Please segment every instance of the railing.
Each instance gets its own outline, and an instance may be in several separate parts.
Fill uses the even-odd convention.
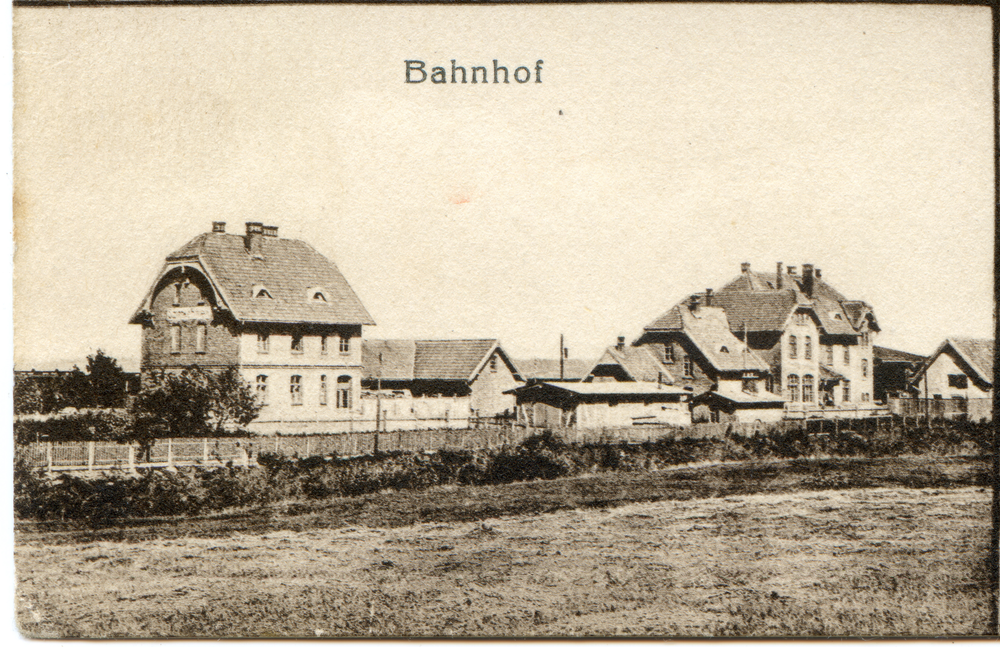
[[[148,456],[142,456],[140,446],[97,441],[57,443],[51,442],[38,442],[15,447],[15,458],[30,468],[50,471],[84,471],[88,473],[119,470],[129,472],[144,468],[169,468],[179,466],[222,466],[230,463],[244,467],[250,465],[250,457],[246,443],[247,439],[163,439],[154,444],[150,449]]]

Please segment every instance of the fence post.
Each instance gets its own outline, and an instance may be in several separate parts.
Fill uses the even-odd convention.
[[[240,446],[241,456],[241,461],[244,468],[249,468],[250,465],[249,460],[249,455],[247,450],[245,446],[241,444]]]
[[[132,473],[136,472],[135,455],[135,446],[130,444],[128,446],[128,472]]]
[[[46,456],[47,471],[50,475],[53,470],[53,462],[52,441],[46,441]]]
[[[173,468],[173,457],[172,440],[171,438],[167,438],[167,469]]]
[[[95,441],[87,441],[88,460],[87,469],[88,475],[92,475],[93,471],[95,455]]]
[[[208,437],[203,438],[203,443],[202,460],[203,464],[208,464]]]

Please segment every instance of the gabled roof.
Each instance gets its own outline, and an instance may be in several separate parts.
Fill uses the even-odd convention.
[[[728,313],[724,308],[716,306],[716,302],[713,296],[712,307],[701,306],[695,311],[683,306],[675,306],[660,320],[672,324],[672,328],[663,328],[657,329],[683,332],[705,357],[714,369],[719,372],[730,372],[747,370],[768,371],[768,364],[731,332],[731,324],[727,317]]]
[[[934,363],[939,356],[950,349],[959,359],[967,365],[971,372],[970,377],[991,388],[993,384],[994,352],[995,343],[993,339],[951,338],[944,341],[914,375],[911,381],[915,384],[920,380],[930,365]]]
[[[495,351],[510,368],[516,379],[521,379],[520,373],[495,339],[463,340],[366,340],[362,341],[362,357],[365,379],[402,380],[438,380],[471,382],[476,378]],[[381,354],[381,366],[378,360]]]
[[[821,363],[820,368],[820,381],[834,382],[845,381],[848,379],[844,375],[828,366]]]
[[[873,345],[873,356],[875,360],[885,363],[896,363],[919,364],[927,360],[927,356],[920,355],[876,345]]]
[[[636,382],[651,382],[672,384],[674,379],[669,370],[646,346],[627,346],[620,350],[615,347],[608,347],[602,356],[588,371],[585,381],[599,365],[615,364],[619,365],[630,379]]]
[[[374,325],[373,320],[334,263],[303,241],[259,235],[259,257],[255,257],[246,249],[244,236],[220,233],[203,233],[168,256],[163,269],[131,322],[140,322],[140,313],[148,308],[156,286],[166,273],[179,264],[187,264],[203,272],[222,298],[222,307],[228,308],[237,321],[257,322]],[[253,291],[254,286],[264,287],[270,297],[254,298]],[[317,289],[321,291],[325,300],[310,298]]]
[[[872,329],[878,331],[878,325],[870,306],[862,301],[849,301],[838,291],[819,277],[814,277],[811,297],[804,292],[803,275],[782,275],[779,289],[777,274],[755,272],[746,270],[710,296],[710,306],[725,309],[731,331],[735,333],[746,331],[751,333],[781,331],[796,308],[803,306],[812,309],[824,333],[832,335],[857,335],[865,318],[870,319]],[[645,327],[646,331],[676,330],[680,325],[678,306],[682,310],[687,309],[688,297]],[[701,303],[709,303],[706,293],[698,293]]]
[[[532,359],[515,359],[514,363],[525,380],[532,379],[545,381],[560,379],[560,361],[556,359],[545,359],[536,358]],[[593,364],[593,361],[578,359],[564,359],[563,364],[563,379],[570,380],[579,380],[584,378]]]

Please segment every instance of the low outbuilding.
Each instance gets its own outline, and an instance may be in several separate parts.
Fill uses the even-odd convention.
[[[642,382],[587,382],[561,383],[539,382],[507,391],[515,396],[518,423],[534,427],[591,429],[648,424],[690,425],[691,421],[689,406],[690,392],[684,389],[667,385]]]

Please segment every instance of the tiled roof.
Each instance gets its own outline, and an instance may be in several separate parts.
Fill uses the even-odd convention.
[[[915,364],[919,364],[927,360],[927,356],[920,355],[874,345],[873,350],[874,359],[883,362],[894,362]]]
[[[768,364],[750,349],[731,332],[734,328],[729,315],[729,310],[719,303],[713,294],[711,307],[700,306],[696,311],[680,305],[674,307],[658,320],[659,325],[646,326],[646,330],[664,330],[684,332],[717,371],[726,372],[746,370],[768,371]],[[782,326],[788,312],[781,320]]]
[[[844,375],[834,370],[828,366],[820,364],[820,379],[823,381],[833,381],[831,382],[843,381],[847,379]]]
[[[379,340],[363,339],[362,344],[362,361],[364,369],[364,378],[369,379],[400,380],[412,380],[414,373],[414,362],[416,350],[416,340]]]
[[[167,264],[183,260],[197,261],[206,271],[210,279],[237,320],[262,322],[373,325],[373,320],[334,263],[303,241],[260,235],[260,258],[255,258],[245,249],[244,236],[218,233],[206,233],[198,236],[167,257]],[[255,286],[262,286],[270,296],[256,298],[252,293]],[[326,300],[313,299],[310,291],[320,290]]]
[[[873,329],[878,329],[870,306],[860,301],[849,301],[838,291],[820,278],[814,278],[812,296],[808,297],[803,291],[802,275],[782,275],[782,288],[777,290],[777,274],[747,271],[742,273],[711,296],[711,306],[725,309],[731,332],[760,332],[781,331],[795,308],[800,305],[811,305],[821,326],[827,334],[856,335],[863,319],[870,315],[873,321]],[[646,331],[678,330],[681,326],[680,311],[687,309],[688,298],[645,327]],[[701,303],[709,303],[706,293],[699,293]]]
[[[646,346],[628,346],[621,350],[614,347],[607,348],[602,356],[586,374],[590,375],[599,365],[612,364],[618,364],[631,379],[637,382],[662,382],[668,384],[673,384],[674,380],[670,372]]]
[[[409,380],[445,380],[472,381],[495,349],[510,366],[516,377],[520,377],[517,367],[511,362],[495,339],[474,340],[364,340],[361,345],[365,379],[376,379],[379,375],[379,354],[382,354],[382,379]]]
[[[978,373],[978,377],[984,382],[992,384],[993,380],[994,360],[994,340],[988,339],[955,338],[948,340],[966,362]]]
[[[514,363],[524,379],[547,380],[555,380],[560,378],[560,363],[558,359],[536,359],[516,359]],[[593,363],[592,361],[579,359],[565,359],[563,369],[564,380],[579,380],[586,376]]]

